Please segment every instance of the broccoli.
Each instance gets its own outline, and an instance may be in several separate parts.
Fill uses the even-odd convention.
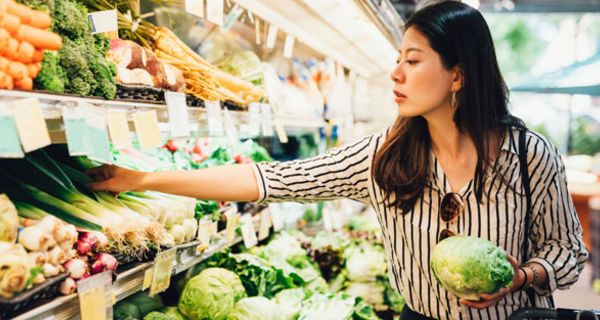
[[[53,0],[19,0],[16,2],[26,5],[31,8],[35,10],[40,10],[48,13],[53,14],[55,9],[55,1]]]
[[[59,63],[59,57],[57,53],[48,51],[44,54],[44,58],[42,62],[42,68],[40,72],[35,79],[34,85],[36,89],[59,93],[65,93],[65,83],[66,77],[65,72]]]
[[[86,53],[88,49],[83,41],[74,41],[64,38],[63,46],[61,48],[59,52],[60,58],[60,64],[66,72],[68,80],[65,89],[66,92],[83,96],[88,96],[96,86],[96,82],[93,74],[89,67]]]
[[[67,0],[56,1],[53,19],[54,21],[54,31],[64,36],[74,39],[80,38],[89,33],[88,12],[86,7],[74,1]]]

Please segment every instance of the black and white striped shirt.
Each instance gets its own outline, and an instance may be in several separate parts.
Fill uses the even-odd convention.
[[[262,163],[255,166],[255,173],[260,186],[260,202],[298,201],[303,202],[341,198],[351,198],[373,206],[378,214],[388,258],[388,269],[391,283],[405,299],[410,308],[424,315],[439,319],[505,319],[515,310],[529,304],[524,290],[510,294],[494,306],[481,310],[469,308],[460,304],[459,299],[442,288],[435,280],[429,266],[431,252],[442,229],[447,228],[460,234],[481,237],[501,247],[522,262],[521,251],[526,203],[521,180],[518,152],[518,129],[507,130],[493,174],[486,176],[483,201],[479,203],[476,198],[472,181],[459,192],[463,197],[466,207],[458,218],[448,223],[442,221],[439,215],[439,207],[442,199],[451,189],[442,169],[432,152],[430,182],[421,198],[410,213],[402,214],[388,203],[382,203],[385,195],[372,178],[372,159],[387,137],[387,132],[372,135],[314,158],[289,162]],[[577,280],[588,256],[582,240],[582,231],[567,186],[564,167],[557,150],[545,138],[528,130],[527,137],[528,166],[531,182],[532,202],[530,260],[544,265],[549,277],[549,288],[536,288],[536,307],[549,307],[549,294],[557,289],[566,289]],[[500,176],[505,176],[512,188],[501,182]]]

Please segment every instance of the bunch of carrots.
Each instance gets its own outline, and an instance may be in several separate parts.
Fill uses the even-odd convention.
[[[40,71],[45,50],[59,50],[63,44],[59,35],[48,30],[52,23],[50,15],[44,12],[34,10],[13,0],[0,0],[0,89],[10,89],[33,90],[33,81]]]

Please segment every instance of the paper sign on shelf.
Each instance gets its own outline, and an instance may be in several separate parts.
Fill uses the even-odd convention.
[[[266,43],[267,48],[271,49],[275,47],[276,39],[277,39],[278,27],[272,24],[269,26]]]
[[[334,230],[334,224],[332,219],[331,212],[330,210],[323,210],[322,217],[323,224],[326,231],[331,232]]]
[[[288,138],[286,131],[280,119],[274,119],[273,121],[275,128],[279,141],[283,144],[287,143],[289,141]]]
[[[68,150],[71,156],[78,156],[89,155],[91,152],[91,146],[88,128],[86,123],[84,109],[76,106],[62,106],[62,116]]]
[[[241,222],[241,228],[243,241],[246,248],[251,248],[257,245],[258,241],[252,217],[250,214],[245,214],[240,218]]]
[[[249,120],[249,135],[255,137],[253,136],[258,136],[260,135],[261,123],[261,104],[259,103],[254,102],[249,104],[248,112]]]
[[[158,253],[154,262],[154,269],[152,279],[152,283],[150,287],[149,296],[152,297],[161,292],[165,291],[169,286],[174,263],[176,254],[176,247],[168,250],[162,251]]]
[[[80,309],[80,316],[82,320],[101,320],[112,319],[112,299],[113,295],[112,276],[112,271],[107,271],[92,276],[88,278],[79,280],[76,285],[79,299]]]
[[[24,155],[19,138],[19,136],[13,115],[10,108],[2,102],[0,102],[0,137],[2,137],[0,140],[0,158],[23,158]]]
[[[165,98],[168,109],[171,137],[188,137],[190,134],[188,126],[189,120],[188,109],[186,101],[186,97],[184,93],[176,92],[165,92]]]
[[[143,282],[142,287],[142,291],[147,289],[150,288],[151,284],[152,284],[153,272],[154,268],[152,267],[151,267],[145,271],[144,274]]]
[[[132,145],[127,117],[127,112],[124,110],[109,110],[107,116],[107,123],[111,139],[113,144],[116,149],[132,148]]]
[[[204,17],[204,0],[185,0],[185,11],[191,14],[195,15],[199,17]]]
[[[271,224],[272,226],[271,215],[270,210],[266,209],[260,213],[260,220],[258,236],[258,240],[261,241],[265,239],[269,236],[270,230]]]
[[[262,105],[261,103],[261,110],[262,128],[263,136],[270,137],[272,137],[274,133],[273,128],[273,119],[271,106],[272,105],[263,103]]]
[[[239,142],[239,138],[238,131],[234,123],[229,110],[225,109],[223,111],[224,125],[226,134],[231,144],[233,145]]]
[[[111,10],[97,11],[88,14],[88,20],[90,21],[91,29],[92,34],[103,33],[109,32],[118,31],[117,9]]]
[[[25,153],[44,147],[52,143],[51,142],[50,138],[44,117],[41,110],[39,101],[36,97],[16,100],[11,103],[11,109],[23,149]]]
[[[136,112],[132,114],[132,116],[138,140],[142,149],[147,149],[154,148],[158,147],[162,145],[162,140],[159,127],[157,116],[155,110],[149,110],[151,111]]]
[[[239,225],[240,221],[240,214],[234,209],[230,209],[226,214],[227,218],[226,229],[226,241],[229,243],[233,242],[236,236],[236,230]]]
[[[279,205],[270,205],[273,207],[271,211],[270,209],[271,214],[271,218],[273,226],[274,231],[276,232],[280,231],[284,228],[285,224],[285,220],[284,213],[279,209]]]
[[[199,220],[198,225],[197,240],[201,242],[196,248],[196,253],[200,254],[207,249],[210,245],[210,241],[212,229],[212,221],[209,219],[203,218]]]
[[[111,163],[111,157],[109,141],[109,137],[107,129],[107,118],[106,111],[100,108],[94,107],[88,104],[83,103],[82,107],[84,111],[86,122],[88,128],[89,140],[91,148],[90,147],[91,152],[89,157],[97,161],[109,164]]]
[[[207,0],[207,13],[206,11],[208,21],[209,21],[220,26],[224,25],[223,24],[223,17],[224,1],[222,0]]]
[[[223,136],[224,132],[223,120],[222,117],[221,106],[219,101],[204,101],[208,117],[209,135],[212,136]]]
[[[292,58],[293,54],[294,45],[295,41],[295,37],[288,34],[286,37],[284,45],[284,52],[283,50],[284,57],[288,58]]]
[[[244,9],[237,4],[235,4],[231,10],[229,12],[225,18],[223,23],[222,30],[226,31],[230,29],[235,23],[237,21],[244,11]]]
[[[259,19],[255,19],[254,23],[255,31],[255,40],[257,45],[260,45],[262,41],[261,40],[261,36],[260,23]]]

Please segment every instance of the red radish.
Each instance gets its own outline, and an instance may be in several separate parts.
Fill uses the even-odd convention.
[[[82,241],[78,241],[77,244],[77,251],[79,255],[84,256],[91,252],[92,248],[92,246],[90,243]]]
[[[118,265],[118,263],[116,259],[111,255],[106,253],[99,253],[95,256],[96,260],[92,265],[92,269],[93,269],[95,265],[97,269],[98,268],[97,264],[99,263],[102,267],[101,271],[109,270],[113,271],[117,269]],[[92,273],[94,273],[93,270]]]
[[[98,241],[98,237],[92,232],[91,231],[89,232],[84,232],[80,233],[78,239],[79,241],[88,243],[89,245],[93,247]]]
[[[71,278],[67,278],[60,284],[59,291],[64,295],[66,295],[74,293],[76,289],[76,285],[74,280]]]

